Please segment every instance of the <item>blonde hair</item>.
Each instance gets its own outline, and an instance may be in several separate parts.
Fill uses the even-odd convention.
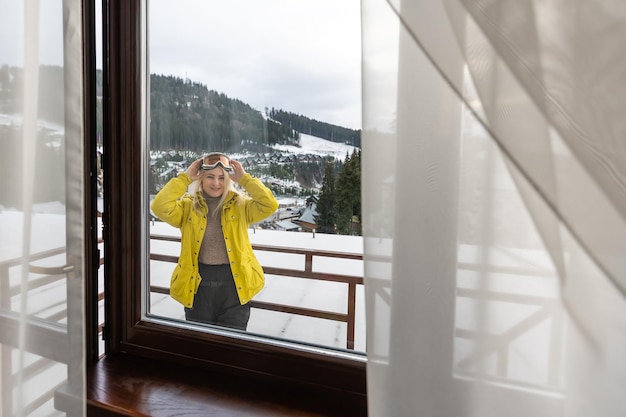
[[[231,193],[232,192],[237,196],[236,203],[241,204],[246,196],[236,187],[236,182],[232,181],[229,174],[220,167],[224,174],[224,191],[220,198],[216,209],[213,213],[209,213],[210,215],[215,216],[220,213],[223,205]],[[191,186],[192,197],[193,199],[193,207],[196,211],[201,212],[201,205],[200,201],[204,199],[204,193],[202,187],[202,182],[203,176],[193,182]]]

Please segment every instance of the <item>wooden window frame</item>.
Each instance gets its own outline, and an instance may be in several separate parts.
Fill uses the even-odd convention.
[[[279,381],[308,390],[315,388],[321,392],[340,393],[343,400],[366,402],[366,363],[340,354],[335,355],[291,346],[263,342],[250,338],[239,338],[227,333],[207,333],[142,319],[141,309],[142,289],[142,222],[146,221],[141,200],[142,157],[141,92],[142,79],[141,58],[142,48],[141,0],[110,0],[103,3],[103,27],[104,141],[103,166],[105,171],[103,233],[105,244],[105,355],[128,354],[189,366],[199,370],[225,372],[246,378]]]

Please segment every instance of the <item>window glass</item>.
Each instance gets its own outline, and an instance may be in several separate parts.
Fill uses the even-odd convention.
[[[264,287],[248,301],[241,291],[235,295],[251,308],[244,328],[247,334],[354,352],[365,352],[365,314],[363,290],[362,240],[360,234],[360,138],[361,128],[360,65],[360,1],[252,1],[152,0],[148,2],[147,120],[146,192],[149,196],[148,238],[149,273],[145,283],[145,318],[197,325],[208,332],[225,327],[238,334],[242,327],[201,323],[186,320],[198,314],[215,317],[229,316],[232,296],[223,286],[239,287],[238,274],[246,274],[248,287],[253,280],[244,238],[232,236],[231,222],[241,222],[237,216],[250,216],[243,231],[254,247],[253,255],[264,269]],[[251,214],[253,210],[232,210],[215,222],[181,198],[186,191],[192,197],[196,190],[184,174],[193,162],[210,152],[222,152],[273,194],[279,207],[261,216]],[[236,189],[264,206],[265,200],[246,178],[239,181]],[[195,289],[195,268],[199,258],[212,266],[200,269],[203,290]],[[200,206],[221,204],[218,198],[211,199],[210,185],[204,185]],[[185,310],[186,293],[193,292],[193,308]],[[219,171],[201,170],[202,177]],[[181,244],[181,231],[190,237]],[[245,254],[233,257],[229,250]],[[226,264],[226,272],[214,264]],[[178,295],[170,295],[170,285]]]
[[[70,415],[77,415],[85,408],[83,399],[85,372],[84,294],[87,272],[83,250],[86,245],[84,174],[82,157],[84,150],[82,47],[81,4],[76,1],[51,0],[43,2],[0,1],[0,152],[0,402],[3,415],[60,415],[59,406]],[[62,386],[64,395],[58,395]]]
[[[102,20],[102,1],[96,0],[94,2],[95,49],[96,81],[96,100],[95,104],[96,108],[96,167],[97,171],[96,188],[96,194],[97,208],[96,206],[98,247],[100,257],[98,271],[98,325],[104,323],[105,318],[104,281],[104,261],[105,245],[102,236],[103,228],[102,219],[104,208],[104,191],[103,148],[103,67],[102,63],[103,59]],[[105,354],[104,341],[102,334],[102,328],[99,326],[98,335],[98,355]]]

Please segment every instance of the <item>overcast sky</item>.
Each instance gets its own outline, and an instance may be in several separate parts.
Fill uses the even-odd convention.
[[[22,0],[0,0],[0,65],[23,66],[24,58],[24,5]],[[62,65],[63,61],[62,16],[62,0],[45,0],[40,2],[40,20],[38,37],[39,41],[39,59],[42,64],[53,65]],[[36,35],[31,31],[30,36]]]
[[[356,129],[361,129],[361,85],[360,0],[149,0],[150,56],[150,73],[174,75],[204,84],[209,88],[246,102],[259,111],[273,107],[326,122]],[[0,0],[0,39],[14,39],[12,43],[3,42],[0,51],[0,64],[23,65],[24,45],[23,0]],[[40,1],[40,63],[52,65],[62,65],[61,0]]]
[[[222,0],[151,0],[149,4],[150,32],[150,73],[175,75],[205,84],[209,88],[242,100],[258,110],[274,107],[323,121],[352,128],[361,128],[360,98],[360,0]]]

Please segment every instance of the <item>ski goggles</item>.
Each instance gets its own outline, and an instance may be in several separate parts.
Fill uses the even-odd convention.
[[[211,170],[219,166],[220,167],[229,173],[235,172],[230,163],[230,158],[226,155],[222,153],[218,152],[213,152],[208,154],[203,157],[201,169],[204,170]]]

